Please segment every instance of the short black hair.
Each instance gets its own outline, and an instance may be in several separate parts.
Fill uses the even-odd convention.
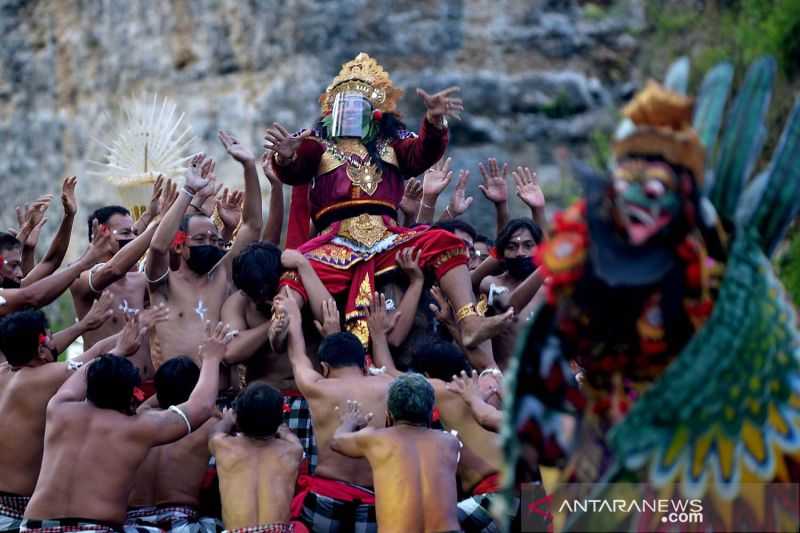
[[[265,241],[250,243],[233,261],[232,272],[232,278],[234,285],[252,299],[256,301],[260,301],[275,294],[278,288],[279,281],[283,271],[281,260],[281,250],[273,244]]]
[[[92,230],[93,222],[96,218],[99,224],[105,224],[114,215],[130,216],[130,212],[127,208],[117,205],[109,205],[97,209],[88,216],[88,238],[91,243],[92,237]]]
[[[183,216],[179,225],[179,230],[188,234],[189,232],[189,226],[191,219],[197,217],[201,217],[210,219],[211,218],[202,213],[192,212]]]
[[[237,398],[234,403],[234,408],[238,429],[247,436],[258,438],[273,436],[283,421],[283,411],[284,399],[278,390],[268,384],[255,382],[249,385]]]
[[[180,356],[169,359],[159,367],[154,376],[154,384],[158,401],[161,408],[167,408],[173,405],[178,405],[187,401],[199,379],[200,369],[194,361],[188,356]]]
[[[418,424],[430,425],[435,401],[435,396],[433,388],[426,378],[416,373],[409,373],[396,378],[389,387],[387,397],[387,410],[395,421],[403,421]]]
[[[474,239],[475,244],[480,243],[484,243],[490,247],[494,245],[494,241],[490,238],[487,236],[483,234],[478,234]]]
[[[9,233],[5,232],[0,232],[0,253],[17,248],[21,248],[21,242],[13,235]]]
[[[319,346],[318,351],[319,361],[327,364],[332,368],[339,368],[351,366],[356,366],[361,369],[365,369],[365,351],[363,346],[357,337],[353,334],[349,332],[340,332],[328,336],[324,338]]]
[[[12,366],[19,367],[26,365],[37,356],[39,347],[39,336],[46,333],[48,327],[48,321],[44,313],[40,310],[29,309],[11,313],[0,319],[0,350]]]
[[[108,354],[103,354],[90,364],[87,375],[87,391],[86,396],[89,401],[98,408],[115,410],[127,414],[132,414],[132,401],[134,388],[140,384],[140,378],[138,370],[127,358]]]
[[[437,339],[431,342],[419,345],[414,355],[413,366],[419,372],[425,373],[430,377],[448,382],[452,380],[452,375],[458,375],[462,371],[471,371],[471,367],[463,352],[452,342]]]
[[[453,233],[457,230],[467,234],[474,240],[475,240],[478,234],[474,227],[463,220],[457,219],[450,219],[452,220],[440,221],[432,225],[432,228],[445,230]]]
[[[527,229],[531,234],[534,241],[537,245],[541,243],[543,239],[543,233],[540,227],[534,223],[532,219],[523,217],[510,220],[501,230],[497,237],[495,246],[500,256],[509,244],[513,234],[521,229]]]

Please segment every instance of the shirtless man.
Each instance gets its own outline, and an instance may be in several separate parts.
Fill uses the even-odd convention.
[[[290,533],[296,530],[290,522],[290,507],[303,451],[299,440],[282,421],[284,401],[282,396],[275,388],[263,383],[254,383],[249,385],[236,400],[233,410],[226,409],[222,421],[216,427],[208,445],[216,460],[220,481],[223,521],[227,531],[245,530],[249,532],[262,531],[273,533]],[[235,426],[239,433],[233,432]]]
[[[297,386],[310,405],[313,427],[318,449],[318,464],[313,476],[300,476],[299,483],[303,489],[298,495],[293,514],[295,519],[302,506],[302,521],[314,531],[345,532],[376,532],[372,473],[366,459],[356,459],[345,457],[330,448],[330,442],[338,424],[334,409],[349,399],[357,400],[368,410],[377,414],[370,423],[375,427],[383,427],[385,423],[385,408],[386,396],[391,379],[384,375],[368,376],[365,367],[365,352],[359,340],[353,334],[342,332],[326,337],[320,345],[318,352],[322,373],[315,370],[306,354],[299,307],[293,298],[280,296],[275,299],[276,310],[285,313],[289,324],[289,356]]]
[[[139,327],[131,323],[121,335],[98,344],[80,356],[65,363],[55,362],[59,352],[67,339],[58,340],[59,333],[51,336],[45,314],[39,310],[25,310],[10,314],[0,319],[0,347],[9,360],[0,366],[0,434],[7,436],[0,440],[0,531],[18,531],[26,506],[34,490],[41,466],[44,441],[46,408],[49,400],[78,367],[106,351],[122,356],[130,355],[138,346],[136,339]],[[86,316],[93,321],[98,306]]]
[[[509,221],[499,234],[496,241],[496,250],[499,260],[499,267],[506,269],[502,274],[484,277],[480,284],[480,293],[487,296],[488,304],[498,310],[508,304],[511,294],[524,281],[535,272],[536,268],[532,257],[538,244],[543,240],[542,230],[531,220],[524,217]],[[520,327],[526,324],[526,318],[532,309],[532,300],[526,300],[523,307],[516,307],[520,319],[515,327],[499,334],[491,340],[495,360],[501,369],[505,369],[508,360],[512,354]],[[537,280],[536,285],[540,286],[542,280]]]
[[[434,390],[441,423],[447,430],[456,430],[464,445],[458,471],[462,491],[477,497],[477,503],[481,503],[483,494],[490,494],[499,490],[498,475],[503,463],[499,442],[495,433],[482,427],[474,417],[470,406],[461,395],[448,388],[448,382],[463,371],[469,369],[469,365],[463,353],[453,343],[438,342],[420,347],[414,361],[414,367],[425,374]],[[368,323],[373,341],[373,355],[376,365],[385,367],[387,375],[398,376],[404,375],[397,370],[385,340],[385,334],[389,322],[382,304],[383,296],[375,294],[368,308]],[[491,531],[499,531],[491,516],[483,507],[477,506],[469,498],[459,513],[459,520],[465,531],[481,531],[486,527]],[[487,400],[499,405],[497,369],[489,368],[482,373],[481,386]]]
[[[375,487],[377,520],[381,532],[418,533],[431,533],[460,531],[456,510],[457,493],[456,470],[459,460],[459,441],[453,434],[430,428],[435,397],[433,389],[424,377],[418,374],[408,374],[396,378],[389,388],[386,412],[387,428],[374,428],[367,425],[373,416],[371,412],[365,415],[356,401],[350,402],[340,415],[340,424],[331,441],[331,448],[349,457],[366,457],[372,469]]]
[[[74,373],[48,403],[42,468],[32,497],[26,509],[21,531],[46,529],[51,533],[77,526],[102,532],[120,529],[126,518],[128,498],[135,475],[151,448],[176,441],[202,425],[213,415],[218,387],[219,367],[229,335],[221,323],[211,331],[211,326],[199,350],[203,362],[200,377],[188,401],[167,410],[148,410],[139,415],[133,413],[134,389],[139,383],[139,375],[134,366],[126,359],[112,355],[104,355]]]
[[[42,226],[47,220],[44,215],[49,205],[52,195],[47,195],[34,202],[23,211],[18,207],[18,216],[20,224],[20,229],[16,236],[22,244],[22,253],[20,257],[25,275],[21,277],[3,275],[2,286],[8,288],[17,288],[27,286],[51,274],[61,265],[69,246],[74,219],[78,209],[75,191],[78,179],[74,176],[63,178],[61,199],[64,215],[48,250],[42,259],[36,264],[34,255],[39,233]]]
[[[233,258],[237,256],[248,243],[258,239],[262,227],[261,197],[254,155],[233,137],[221,131],[219,137],[229,154],[241,164],[244,170],[245,193],[241,225],[231,248],[226,252],[219,230],[209,217],[197,214],[186,216],[186,211],[195,194],[206,186],[213,186],[213,160],[200,153],[192,159],[182,188],[177,199],[166,212],[152,240],[145,271],[149,284],[151,304],[166,303],[172,311],[168,320],[156,328],[156,333],[151,339],[151,355],[156,368],[171,357],[187,355],[197,360],[198,354],[197,338],[201,335],[206,321],[218,322],[222,306],[230,290]],[[178,270],[170,270],[170,251],[179,256]]]
[[[98,237],[90,245],[77,261],[66,267],[29,285],[19,288],[0,288],[0,317],[19,310],[31,307],[36,308],[44,307],[60,296],[82,272],[92,267],[101,257],[105,257],[114,246],[111,230],[101,230],[97,227],[93,230]],[[15,260],[14,272],[18,267],[21,273],[21,259],[18,265]],[[8,253],[7,249],[0,252]]]
[[[147,286],[144,274],[135,269],[137,263],[147,250],[157,227],[157,222],[153,222],[137,238],[133,232],[134,222],[128,210],[121,206],[109,205],[96,210],[89,217],[89,242],[93,240],[92,228],[95,223],[111,232],[115,244],[105,257],[99,258],[99,263],[72,283],[70,289],[77,316],[82,317],[87,313],[97,295],[106,290],[113,296],[113,314],[110,321],[96,331],[84,334],[84,346],[88,348],[100,340],[119,332],[125,323],[125,318],[136,314],[146,306]],[[129,359],[137,368],[143,382],[151,385],[153,372],[148,343],[147,340],[141,344],[140,351]],[[148,396],[152,395],[152,390],[148,390]],[[144,388],[152,389],[152,385]]]
[[[205,532],[214,533],[217,528],[216,520],[199,516],[201,484],[207,471],[209,459],[208,441],[211,430],[220,419],[212,417],[193,432],[173,443],[152,448],[137,473],[129,501],[127,526],[159,527],[170,531]],[[200,369],[191,358],[183,356],[170,359],[158,368],[154,378],[158,410],[166,410],[173,405],[178,405],[187,401],[199,379]],[[146,402],[137,410],[140,414],[151,407]]]

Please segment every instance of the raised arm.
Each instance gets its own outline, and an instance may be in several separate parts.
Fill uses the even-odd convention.
[[[521,311],[530,302],[542,286],[544,282],[544,277],[540,266],[512,291],[508,303],[507,307],[512,307]]]
[[[388,341],[391,346],[396,347],[401,345],[406,339],[413,326],[416,313],[424,286],[424,276],[419,264],[421,251],[414,248],[406,248],[397,253],[396,260],[409,279],[409,284],[399,303],[396,314],[397,318],[394,326],[388,334]]]
[[[231,326],[232,331],[239,332],[227,346],[223,360],[226,364],[231,365],[241,363],[253,356],[259,348],[269,341],[270,321],[266,320],[252,328],[248,328],[245,318],[246,304],[246,297],[238,290],[230,295],[222,306],[221,315],[221,321]]]
[[[188,400],[172,409],[164,410],[153,410],[143,413],[136,421],[139,430],[156,446],[176,441],[199,427],[214,415],[219,382],[220,366],[227,344],[233,335],[225,325],[221,322],[212,327],[210,323],[207,324],[207,337],[199,351],[202,361],[200,377]]]
[[[449,202],[445,209],[439,217],[439,221],[442,221],[456,218],[461,215],[472,205],[473,197],[466,195],[466,188],[469,176],[469,170],[463,169],[459,171],[459,177]]]
[[[92,269],[86,277],[78,280],[76,284],[81,286],[77,289],[77,293],[93,295],[101,292],[109,286],[125,277],[132,267],[138,262],[148,249],[158,226],[157,221],[150,224],[147,229],[113,255],[112,259]]]
[[[263,225],[261,191],[253,153],[229,133],[220,130],[219,138],[228,153],[242,165],[244,177],[244,202],[241,223],[232,246],[221,262],[229,268],[233,260],[248,244],[258,239]]]
[[[348,400],[344,409],[336,408],[340,418],[340,423],[329,444],[333,450],[349,457],[357,458],[365,456],[365,449],[375,430],[367,426],[373,417],[373,413],[362,414],[359,402]]]
[[[530,208],[533,219],[542,230],[546,237],[548,233],[547,222],[545,214],[545,207],[546,203],[543,191],[540,186],[537,174],[527,167],[519,167],[512,174],[515,181],[517,196]]]
[[[106,256],[111,246],[112,240],[110,230],[101,232],[95,227],[99,236],[79,259],[71,265],[26,287],[18,289],[8,289],[0,290],[0,317],[25,307],[31,307],[40,308],[50,303],[66,290],[81,273],[95,264],[99,258]]]
[[[159,283],[164,280],[169,269],[169,253],[172,242],[189,205],[196,193],[200,190],[209,185],[208,175],[213,171],[213,161],[200,152],[191,161],[186,174],[185,183],[176,199],[165,213],[150,242],[149,253],[145,269],[146,277],[153,283]]]
[[[92,305],[90,309],[83,318],[77,321],[72,325],[54,334],[53,339],[57,352],[61,353],[69,347],[75,339],[89,331],[93,331],[103,325],[113,315],[113,295],[109,292],[105,291],[100,296]]]
[[[496,215],[496,233],[498,235],[509,219],[507,181],[509,167],[508,163],[504,163],[502,169],[498,165],[496,159],[490,158],[485,165],[479,162],[479,170],[483,179],[483,183],[479,187],[486,198],[494,204]]]
[[[469,406],[475,420],[484,428],[495,433],[499,432],[502,422],[502,411],[485,402],[480,392],[478,384],[478,376],[477,372],[473,370],[470,376],[463,370],[459,376],[454,376],[451,382],[447,384],[447,389],[461,396],[464,401]]]
[[[263,230],[261,239],[272,243],[278,246],[280,245],[284,214],[283,184],[273,170],[270,162],[273,152],[266,150],[261,159],[261,163],[262,169],[270,185],[270,198],[268,212],[268,218]]]
[[[391,318],[386,311],[386,300],[384,294],[375,292],[366,310],[367,316],[367,323],[372,345],[372,355],[374,364],[378,367],[385,369],[386,374],[394,376],[403,374],[396,367],[391,354],[387,340],[387,332],[397,327],[397,313]]]
[[[277,316],[283,315],[288,321],[288,353],[294,376],[295,381],[301,393],[305,396],[313,396],[317,394],[319,382],[325,378],[314,369],[306,352],[302,326],[302,319],[300,310],[293,298],[282,294],[275,297],[274,304]]]
[[[454,94],[461,89],[457,87],[452,87],[431,95],[421,89],[417,89],[417,95],[421,97],[426,108],[426,115],[420,128],[419,137],[402,139],[394,142],[392,146],[397,156],[401,173],[406,176],[418,176],[430,167],[444,155],[448,144],[448,133],[446,117],[460,118],[458,114],[463,110],[463,101]]]
[[[417,216],[419,212],[423,192],[421,181],[415,178],[406,179],[403,196],[398,207],[403,216],[402,224],[406,227],[409,227],[416,223]]]
[[[296,270],[307,295],[309,300],[309,306],[316,320],[323,322],[322,309],[323,303],[331,299],[331,295],[318,276],[308,260],[297,250],[287,249],[282,253],[281,262],[283,267],[290,270]]]
[[[268,128],[264,137],[264,146],[265,150],[272,152],[271,161],[275,163],[274,170],[277,177],[284,183],[291,185],[300,185],[310,182],[315,176],[322,156],[325,150],[322,144],[310,138],[312,130],[307,129],[295,135],[291,134],[281,125],[277,123],[273,123],[272,127]]]
[[[440,194],[444,191],[452,178],[453,173],[450,169],[452,161],[451,157],[439,161],[424,172],[422,186],[423,191],[417,218],[417,223],[427,224],[431,224],[434,219],[436,207],[436,203]]]
[[[28,275],[35,265],[35,252],[41,230],[47,220],[44,216],[52,200],[53,194],[48,194],[40,197],[30,205],[16,206],[16,214],[19,226],[18,230],[15,234],[16,238],[22,243],[21,266],[24,275]]]
[[[77,209],[77,202],[75,196],[75,189],[78,179],[74,176],[63,179],[61,199],[64,211],[64,215],[57,231],[45,256],[23,279],[21,283],[24,287],[53,273],[60,267],[66,254],[70,241],[70,237]]]

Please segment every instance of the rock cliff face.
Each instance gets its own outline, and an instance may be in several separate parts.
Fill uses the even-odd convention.
[[[571,0],[372,0],[313,1],[309,0],[173,0],[169,3],[144,0],[63,1],[59,0],[0,0],[0,194],[7,199],[1,212],[3,227],[13,224],[13,205],[55,189],[59,177],[74,173],[80,177],[81,220],[96,206],[115,200],[110,187],[87,175],[87,161],[102,154],[90,139],[109,135],[113,117],[124,97],[151,91],[173,98],[188,119],[198,140],[193,149],[206,151],[219,159],[218,174],[230,183],[240,183],[239,170],[216,141],[216,129],[230,129],[259,150],[264,127],[276,120],[293,130],[313,125],[318,113],[317,98],[342,63],[363,50],[377,58],[406,92],[400,109],[414,130],[424,110],[413,89],[437,90],[452,85],[461,85],[466,109],[462,121],[452,125],[452,154],[458,167],[470,168],[477,182],[476,160],[493,155],[516,164],[536,165],[545,180],[555,173],[552,152],[560,144],[586,156],[591,129],[613,125],[611,105],[624,98],[635,78],[636,35],[646,24],[641,0],[623,0],[588,3]],[[491,217],[491,210],[472,207],[470,219],[477,223]],[[51,212],[47,231],[53,230],[59,217]],[[76,228],[76,238],[84,238],[83,223]],[[470,191],[479,195],[475,182]]]

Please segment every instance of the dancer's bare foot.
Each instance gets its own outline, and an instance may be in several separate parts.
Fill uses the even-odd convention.
[[[490,317],[484,317],[477,315],[471,315],[464,318],[458,323],[461,330],[462,342],[466,350],[477,347],[481,343],[503,332],[512,326],[515,320],[514,310],[513,307],[508,309],[502,314]]]

